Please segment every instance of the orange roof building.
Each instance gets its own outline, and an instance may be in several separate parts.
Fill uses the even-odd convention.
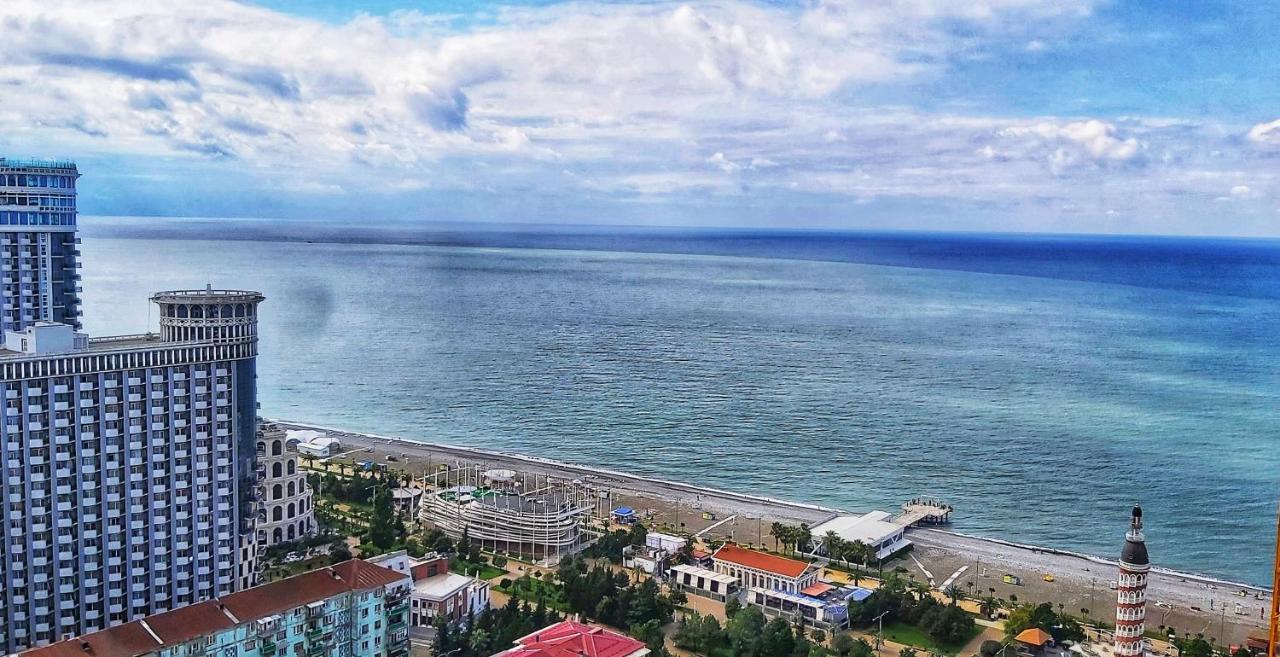
[[[1047,645],[1052,645],[1054,640],[1050,634],[1039,628],[1033,627],[1024,630],[1015,636],[1015,641],[1037,648],[1042,648]]]
[[[713,555],[714,570],[718,573],[738,578],[744,587],[753,587],[782,590],[794,593],[802,591],[817,582],[818,569],[809,563],[764,552],[744,548],[731,544],[726,544]]]
[[[408,575],[359,560],[350,560],[330,567],[316,570],[218,598],[158,614],[107,629],[20,653],[24,657],[174,657],[219,652],[225,647],[236,648],[241,656],[258,657],[315,650],[325,654],[340,654],[340,648],[347,648],[344,654],[407,656],[407,596],[413,583]],[[368,623],[353,624],[351,618],[368,618]],[[337,631],[351,627],[350,633]]]
[[[516,646],[493,657],[643,657],[651,653],[645,644],[628,636],[596,626],[572,621],[563,621],[516,640]]]

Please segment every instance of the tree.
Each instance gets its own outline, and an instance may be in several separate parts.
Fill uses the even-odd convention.
[[[917,657],[918,653],[917,650],[911,647],[904,647],[900,650],[899,657]]]
[[[1213,653],[1212,645],[1201,636],[1197,636],[1189,640],[1183,641],[1180,647],[1180,653],[1181,657],[1212,657]]]
[[[944,592],[945,595],[950,598],[952,605],[956,605],[962,593],[959,587],[953,583],[946,588]]]
[[[762,637],[765,626],[765,619],[762,612],[756,607],[747,607],[737,612],[728,623],[727,631],[734,657],[766,657],[762,651]]]
[[[786,532],[786,528],[781,522],[772,522],[770,530],[770,536],[774,538],[775,542],[775,551],[779,551],[779,543],[784,537]]]
[[[808,523],[802,523],[795,535],[796,550],[808,552],[811,548],[812,536]]]
[[[394,544],[397,538],[396,524],[397,520],[394,508],[394,503],[390,488],[385,486],[380,486],[374,494],[373,507],[368,534],[368,542],[383,551],[389,550]]]
[[[831,642],[831,649],[840,657],[848,657],[854,648],[854,641],[850,635],[841,633],[834,636]]]
[[[789,623],[778,615],[766,624],[761,641],[764,657],[790,657],[795,649],[795,637]]]
[[[732,620],[742,608],[742,604],[736,596],[728,600],[725,605],[725,614],[726,618]]]

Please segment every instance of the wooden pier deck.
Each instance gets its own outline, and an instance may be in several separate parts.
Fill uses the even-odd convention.
[[[950,523],[950,516],[954,509],[952,506],[935,500],[917,498],[909,501],[903,505],[902,513],[893,519],[894,523],[904,527],[911,527],[919,525],[944,525]]]

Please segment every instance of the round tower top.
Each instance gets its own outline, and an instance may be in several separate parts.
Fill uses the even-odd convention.
[[[1145,567],[1150,565],[1149,557],[1145,543],[1145,538],[1142,531],[1142,510],[1140,506],[1135,505],[1132,511],[1131,522],[1121,554],[1120,560],[1121,566],[1128,566]]]

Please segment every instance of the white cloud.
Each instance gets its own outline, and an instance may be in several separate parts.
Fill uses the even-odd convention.
[[[461,32],[440,17],[410,11],[330,25],[225,0],[141,0],[85,6],[78,0],[8,0],[0,4],[0,136],[56,145],[53,155],[85,152],[178,157],[254,173],[281,189],[353,196],[355,189],[408,193],[428,189],[528,189],[652,197],[713,191],[724,195],[776,190],[863,202],[886,197],[941,199],[1133,216],[1137,206],[1193,196],[1210,200],[1241,179],[1263,197],[1277,184],[1237,170],[1241,127],[1218,131],[1193,122],[1053,116],[1025,119],[860,105],[860,93],[870,85],[912,84],[946,75],[950,61],[973,54],[989,36],[1020,59],[1054,41],[1048,26],[1088,14],[1089,1],[979,0],[974,2],[814,0],[797,8],[739,0],[699,3],[659,2],[630,5],[588,1],[533,8],[507,8]],[[1257,144],[1280,144],[1280,121],[1254,126],[1247,138]]]
[[[1041,159],[1056,173],[1084,164],[1102,165],[1123,163],[1135,160],[1142,150],[1142,144],[1136,137],[1128,136],[1122,137],[1116,125],[1097,119],[1078,121],[1042,120],[1010,126],[999,131],[998,136],[1021,144],[1021,156]],[[992,158],[996,152],[985,150],[989,145],[979,152]],[[1017,146],[1006,143],[1006,151],[1016,150]]]
[[[1232,196],[1239,197],[1248,197],[1251,193],[1251,188],[1245,185],[1236,185],[1231,188],[1230,192]]]
[[[1247,138],[1251,141],[1257,144],[1269,146],[1280,146],[1280,119],[1269,122],[1256,124],[1252,127],[1247,134]]]

